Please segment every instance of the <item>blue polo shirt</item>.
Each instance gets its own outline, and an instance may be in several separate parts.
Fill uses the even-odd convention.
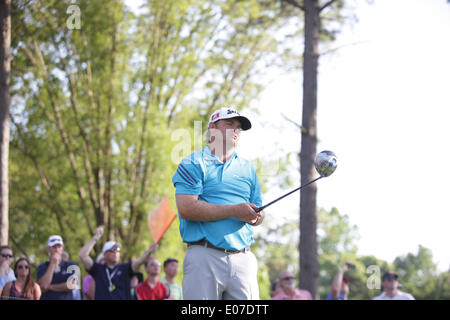
[[[223,205],[245,203],[251,203],[257,206],[262,206],[259,182],[254,168],[250,161],[241,158],[235,153],[224,163],[211,153],[208,145],[202,151],[194,153],[182,160],[172,180],[178,194],[198,195],[199,200],[218,205]],[[180,233],[184,242],[193,242],[205,239],[217,247],[234,250],[240,250],[249,246],[254,242],[252,229],[249,224],[234,217],[216,221],[194,221],[182,219],[180,215]]]
[[[333,297],[331,292],[329,292],[327,298],[327,300],[345,300],[345,298],[344,294],[340,293],[338,297],[336,298]]]
[[[59,266],[60,266],[60,270],[58,272],[54,272],[52,279],[51,284],[59,284],[67,282],[70,276],[76,272],[75,268],[71,271],[67,269],[71,266],[76,266],[78,269],[78,264],[74,262],[62,261]],[[42,293],[40,300],[73,300],[73,295],[72,291],[64,292],[60,292],[48,290],[48,291]],[[49,261],[48,261],[38,266],[37,271],[37,281],[45,274],[47,270],[49,265]]]

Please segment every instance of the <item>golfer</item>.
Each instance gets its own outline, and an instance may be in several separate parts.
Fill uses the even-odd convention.
[[[252,226],[261,224],[263,217],[263,211],[256,213],[255,211],[261,204],[260,188],[255,169],[249,161],[241,158],[235,152],[241,130],[251,129],[251,122],[232,108],[223,108],[211,114],[208,126],[209,144],[201,151],[192,154],[182,160],[172,180],[176,190],[176,200],[180,221],[180,234],[187,246],[187,250],[183,265],[183,299],[203,300],[207,299],[218,300],[227,300],[231,299],[242,300],[259,299],[259,290],[257,280],[257,260],[249,248],[254,243]]]

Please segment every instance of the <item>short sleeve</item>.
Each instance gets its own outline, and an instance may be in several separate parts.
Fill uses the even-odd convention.
[[[143,285],[142,283],[140,284],[136,287],[136,294],[137,300],[143,300]]]
[[[126,272],[126,273],[130,279],[131,280],[132,276],[133,278],[134,272],[132,268],[132,263],[131,261],[126,263],[125,263],[123,267],[124,268],[124,272]]]
[[[47,268],[45,263],[40,265],[39,265],[37,269],[37,277],[36,277],[38,281],[45,273]]]
[[[94,262],[92,266],[88,271],[88,272],[94,279],[95,281],[96,276],[98,273],[99,269],[101,266],[99,263],[95,262]]]
[[[177,169],[177,170],[172,179],[173,184],[176,189],[176,194],[183,194],[198,195],[202,194],[203,190],[203,172],[200,165],[199,161],[195,161],[193,156],[191,156],[182,160]]]

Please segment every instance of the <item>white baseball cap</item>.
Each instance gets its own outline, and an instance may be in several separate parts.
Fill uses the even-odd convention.
[[[104,257],[103,253],[101,253],[97,256],[96,261],[98,263],[100,263],[101,260],[105,258]]]
[[[53,235],[48,238],[48,247],[53,247],[53,246],[58,244],[63,245],[63,241],[61,236],[57,235]]]
[[[115,246],[119,247],[119,248],[121,247],[120,243],[113,241],[109,241],[105,243],[102,250],[102,253],[104,256],[105,252],[106,252],[110,250]]]
[[[251,123],[248,118],[245,117],[239,114],[235,109],[231,108],[222,108],[220,109],[215,111],[210,117],[210,119],[208,125],[208,127],[210,123],[214,123],[219,120],[226,119],[237,118],[241,123],[241,127],[243,131],[248,130],[252,127]]]

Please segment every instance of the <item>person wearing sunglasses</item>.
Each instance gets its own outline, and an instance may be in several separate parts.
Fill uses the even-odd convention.
[[[170,295],[170,291],[168,287],[160,281],[159,276],[161,269],[161,264],[156,257],[151,256],[145,263],[145,268],[148,278],[136,287],[136,293],[138,300],[163,300],[172,299]]]
[[[120,263],[121,243],[114,241],[108,241],[103,245],[102,252],[105,263],[101,264],[94,261],[89,255],[97,241],[101,238],[104,232],[104,226],[99,226],[96,231],[96,235],[88,242],[84,246],[79,253],[79,257],[85,268],[93,278],[95,282],[95,300],[131,300],[131,280],[134,274],[138,272],[140,267],[147,259],[158,248],[158,244],[152,244],[146,252],[139,258],[131,262],[125,263]]]
[[[27,258],[21,258],[16,261],[14,268],[14,272],[17,280],[7,283],[4,288],[4,294],[3,299],[6,300],[10,299],[11,300],[20,299],[39,300],[41,296],[41,291],[40,287],[37,283],[32,280],[30,269],[30,264]]]
[[[277,295],[273,297],[273,300],[312,300],[312,297],[309,291],[305,290],[297,289],[296,284],[295,277],[289,272],[286,271],[281,273],[280,278],[280,283],[281,291]]]
[[[2,290],[3,292],[4,287],[8,282],[16,280],[16,278],[14,274],[14,272],[10,267],[11,261],[12,263],[13,253],[11,247],[5,245],[0,247],[0,297],[2,294]]]

